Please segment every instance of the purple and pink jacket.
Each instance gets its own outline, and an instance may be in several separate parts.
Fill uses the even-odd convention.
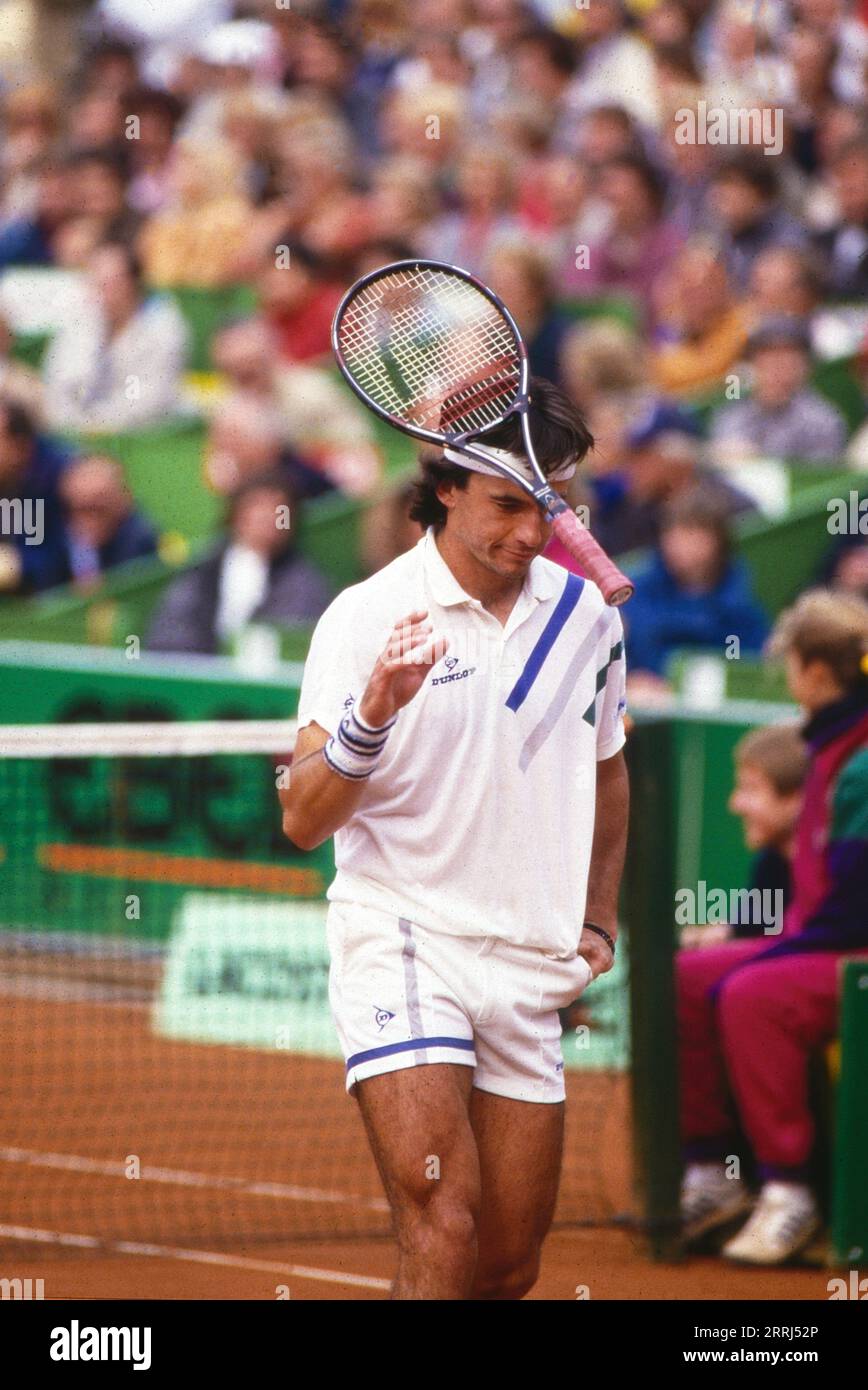
[[[793,896],[785,915],[782,937],[762,958],[816,951],[860,951],[868,949],[868,679],[858,691],[821,710],[809,720],[802,733],[812,753],[802,810],[798,823],[793,868]]]

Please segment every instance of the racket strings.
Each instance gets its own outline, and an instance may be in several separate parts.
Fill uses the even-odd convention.
[[[446,273],[420,268],[385,276],[365,287],[347,304],[338,329],[339,346],[347,368],[364,392],[382,409],[395,418],[432,431],[456,433],[484,429],[501,420],[515,399],[520,379],[519,355],[513,330],[494,305],[472,285]]]

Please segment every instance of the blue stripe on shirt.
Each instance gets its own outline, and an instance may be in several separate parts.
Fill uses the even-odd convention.
[[[556,607],[532,651],[518,680],[505,703],[514,712],[521,706],[533,685],[550,651],[567,620],[575,608],[584,588],[584,580],[573,574],[568,574],[564,588]]]

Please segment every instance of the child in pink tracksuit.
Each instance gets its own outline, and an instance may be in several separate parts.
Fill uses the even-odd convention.
[[[737,1153],[736,1118],[756,1155],[761,1188],[749,1221],[723,1248],[724,1257],[751,1263],[777,1265],[808,1245],[820,1225],[818,1205],[808,1179],[815,1132],[807,1095],[809,1054],[835,1035],[838,1024],[838,964],[844,956],[868,956],[868,604],[857,597],[816,591],[806,594],[778,621],[771,647],[785,658],[791,692],[808,716],[801,733],[811,756],[793,855],[793,893],[779,936],[732,940],[715,947],[678,952],[677,977],[682,1133],[686,1163],[682,1195],[684,1237],[691,1239],[749,1210],[754,1201],[727,1159]]]

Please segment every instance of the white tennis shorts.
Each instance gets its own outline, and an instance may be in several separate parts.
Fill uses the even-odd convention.
[[[366,1078],[404,1068],[440,1062],[474,1066],[474,1083],[479,1089],[516,1100],[555,1103],[565,1096],[559,1010],[578,998],[591,980],[591,966],[579,955],[565,961],[538,949],[510,945],[496,938],[461,937],[431,932],[405,919],[366,907],[332,902],[326,919],[330,954],[329,997],[347,1067],[347,1090]]]

